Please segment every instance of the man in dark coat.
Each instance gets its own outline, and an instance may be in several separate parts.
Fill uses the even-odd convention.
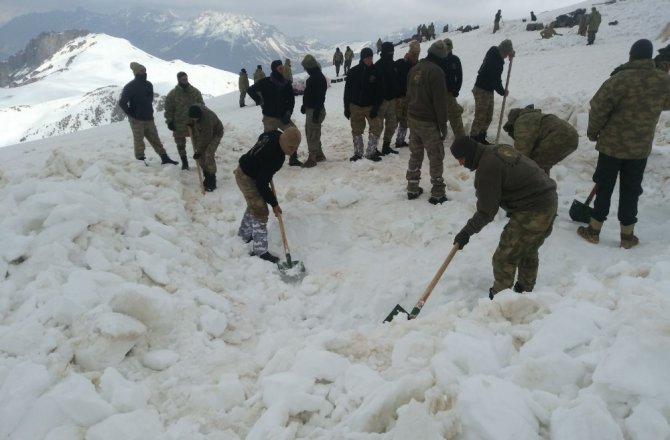
[[[269,215],[268,204],[272,207],[274,213],[277,217],[282,212],[276,197],[271,188],[270,183],[274,175],[283,165],[286,155],[291,155],[297,151],[301,140],[301,134],[294,125],[283,130],[272,130],[261,134],[253,147],[239,159],[239,166],[234,172],[237,184],[245,199],[247,206],[237,234],[247,243],[253,240],[253,250],[252,254],[272,263],[277,263],[280,259],[268,251],[267,224]]]
[[[396,72],[398,77],[398,93],[399,97],[396,101],[396,118],[398,122],[398,126],[395,145],[397,148],[410,146],[405,140],[407,135],[408,127],[408,118],[407,114],[408,110],[407,85],[408,76],[410,69],[418,63],[420,52],[420,44],[416,39],[409,42],[409,48],[404,57],[395,61]]]
[[[455,98],[459,96],[463,78],[462,66],[459,57],[453,54],[453,43],[450,38],[445,38],[444,41],[448,54],[446,58],[442,60],[442,67],[444,71],[448,90],[447,99],[447,114],[452,130],[454,133],[454,137],[465,136],[465,132],[462,120],[463,109]]]
[[[169,157],[164,148],[158,134],[153,115],[153,102],[154,96],[152,83],[147,80],[146,67],[136,62],[131,62],[130,66],[135,78],[124,86],[118,105],[127,116],[131,127],[134,143],[134,152],[136,159],[143,161],[146,159],[144,152],[145,148],[144,140],[145,136],[149,142],[161,159],[161,164],[179,164]]]
[[[283,74],[283,65],[281,60],[276,60],[271,63],[271,73],[269,77],[262,78],[248,89],[248,94],[256,103],[261,105],[263,117],[262,119],[263,127],[265,132],[278,129],[284,129],[295,125],[291,119],[295,103],[292,84],[286,80]],[[296,151],[291,157],[289,161],[289,166],[301,166],[302,164],[298,159]]]
[[[308,168],[316,166],[318,162],[326,161],[322,148],[321,139],[321,126],[326,116],[325,103],[326,92],[328,87],[327,81],[321,70],[321,68],[316,60],[312,55],[308,54],[304,58],[301,64],[308,73],[309,77],[306,81],[301,109],[301,113],[305,114],[305,132],[307,140],[308,152],[308,159],[304,162],[303,167]]]
[[[398,151],[394,150],[390,147],[391,140],[394,134],[397,125],[396,108],[396,101],[399,96],[399,90],[397,72],[394,60],[394,48],[393,43],[389,42],[382,43],[380,59],[375,64],[376,69],[382,77],[383,85],[383,100],[379,111],[379,115],[384,127],[381,155],[398,154]]]

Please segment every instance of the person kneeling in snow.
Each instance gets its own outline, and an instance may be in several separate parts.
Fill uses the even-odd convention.
[[[492,259],[495,282],[488,292],[490,300],[498,292],[512,287],[518,269],[518,278],[513,290],[519,293],[533,290],[536,281],[539,263],[538,249],[551,233],[557,209],[556,183],[532,160],[519,152],[511,146],[502,144],[486,146],[466,137],[460,137],[455,139],[451,147],[452,154],[461,165],[475,172],[474,184],[476,189],[477,211],[455,237],[454,242],[461,250],[469,241],[470,236],[476,233],[493,220],[500,206],[507,212],[509,220],[502,232],[498,246]]]
[[[216,189],[216,168],[215,153],[220,143],[224,133],[224,128],[222,123],[215,113],[202,104],[194,104],[189,108],[188,115],[192,120],[191,125],[193,133],[193,142],[195,153],[193,157],[203,169],[204,179],[203,184],[206,191],[210,192]]]
[[[270,183],[275,173],[280,170],[284,163],[286,156],[290,156],[296,152],[301,142],[301,133],[294,125],[282,130],[271,130],[260,135],[255,145],[246,153],[240,157],[238,167],[234,172],[236,182],[245,199],[247,206],[237,234],[247,243],[253,240],[253,255],[276,264],[280,259],[268,252],[267,223],[269,215],[268,203],[272,208],[276,217],[282,212],[275,195],[270,187]]]

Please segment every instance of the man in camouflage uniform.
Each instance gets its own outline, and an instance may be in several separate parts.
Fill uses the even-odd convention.
[[[238,86],[240,94],[239,103],[240,107],[245,107],[245,99],[249,85],[249,81],[248,76],[246,70],[242,68],[239,75]]]
[[[639,244],[639,239],[634,234],[634,228],[637,218],[639,197],[642,193],[642,181],[647,160],[651,152],[656,126],[662,111],[670,110],[670,76],[656,68],[652,59],[653,47],[649,40],[644,39],[634,42],[629,53],[629,62],[617,68],[610,78],[603,83],[590,102],[591,107],[587,131],[588,140],[596,142],[596,148],[599,152],[597,164],[593,179],[598,187],[589,225],[578,229],[578,234],[590,243],[598,243],[601,228],[609,213],[611,197],[618,177],[620,176],[618,217],[620,224],[620,246],[627,249]]]
[[[552,24],[548,24],[544,29],[540,31],[541,38],[544,39],[549,39],[556,35],[557,35],[561,36],[562,34],[557,33],[554,28]]]
[[[348,74],[351,67],[351,64],[353,59],[354,53],[348,45],[347,47],[344,54],[344,75]]]
[[[130,66],[135,78],[124,86],[118,105],[128,117],[133,137],[135,158],[142,161],[146,159],[144,152],[145,148],[144,140],[145,136],[161,159],[161,164],[179,164],[169,157],[164,148],[158,134],[153,115],[153,103],[154,95],[152,83],[147,80],[146,67],[136,62],[131,62]]]
[[[336,77],[339,77],[340,66],[341,66],[344,60],[344,56],[338,47],[335,52],[333,56],[333,65],[335,66],[336,72]]]
[[[297,127],[289,127],[284,130],[273,130],[261,134],[253,147],[239,159],[239,166],[235,169],[234,174],[237,184],[244,197],[247,206],[237,234],[247,243],[253,241],[253,255],[270,262],[277,263],[280,259],[268,251],[267,223],[269,215],[268,204],[272,207],[275,216],[279,216],[282,212],[276,197],[270,186],[274,174],[282,168],[286,156],[294,154],[298,149],[301,139],[301,135]]]
[[[424,152],[427,153],[432,187],[429,202],[436,205],[447,201],[443,176],[444,147],[443,142],[447,134],[447,89],[445,77],[441,64],[447,55],[447,49],[443,41],[437,39],[428,50],[428,55],[409,71],[407,90],[408,102],[408,120],[410,131],[410,155],[406,176],[407,182],[407,195],[409,200],[418,198],[423,191],[419,185]]]
[[[505,289],[512,288],[519,293],[532,291],[536,282],[539,264],[539,248],[551,233],[557,210],[557,199],[556,184],[535,162],[518,152],[514,147],[502,144],[490,146],[485,146],[467,137],[458,137],[451,146],[451,153],[461,165],[475,172],[474,184],[477,198],[477,210],[455,237],[454,242],[461,250],[469,241],[470,236],[477,233],[492,221],[500,208],[506,211],[509,219],[501,234],[499,243],[492,259],[493,266],[494,284],[489,290],[489,298],[493,299],[495,294]],[[516,274],[518,279],[514,284]]]
[[[397,154],[399,152],[389,147],[397,125],[396,108],[396,101],[399,95],[398,88],[398,81],[396,68],[394,60],[394,47],[392,42],[384,42],[382,45],[382,51],[379,60],[375,63],[375,67],[382,79],[383,85],[383,100],[380,107],[379,115],[384,126],[381,155]]]
[[[257,65],[257,68],[254,73],[253,78],[254,84],[262,79],[266,77],[261,65]]]
[[[447,56],[443,61],[442,67],[444,71],[448,90],[447,99],[447,116],[451,127],[455,137],[465,136],[465,132],[462,120],[463,109],[456,100],[461,89],[463,76],[462,67],[459,57],[453,54],[453,43],[449,38],[443,39],[448,52]]]
[[[407,112],[408,108],[407,87],[407,80],[410,69],[418,63],[420,52],[420,45],[418,41],[412,40],[409,44],[409,49],[404,57],[395,61],[395,65],[398,78],[398,93],[399,97],[396,101],[396,118],[398,122],[398,126],[395,144],[396,148],[405,147],[410,145],[405,141],[408,129]]]
[[[490,47],[486,54],[482,64],[479,69],[475,84],[472,91],[475,102],[475,110],[474,119],[471,126],[470,136],[479,143],[490,144],[486,139],[488,129],[492,121],[494,104],[493,93],[494,91],[503,96],[508,96],[508,91],[503,86],[501,77],[504,67],[504,60],[507,56],[511,60],[515,54],[511,41],[507,39],[501,42],[499,46],[494,46]]]
[[[177,73],[178,83],[168,94],[165,101],[165,106],[164,115],[167,126],[172,132],[181,160],[183,170],[188,170],[189,168],[186,150],[186,139],[189,135],[188,126],[191,121],[188,115],[189,108],[194,104],[205,104],[200,91],[189,83],[187,74],[184,72]]]
[[[594,43],[596,34],[598,31],[601,21],[601,15],[594,6],[591,11],[588,17],[587,28],[587,45],[591,45]]]
[[[589,15],[585,13],[583,13],[582,15],[581,13],[579,20],[578,35],[582,36],[586,36],[586,32],[588,24]]]
[[[217,115],[203,104],[195,104],[190,107],[188,111],[188,115],[191,120],[191,124],[193,135],[193,142],[195,153],[193,157],[198,163],[203,170],[204,178],[203,185],[205,190],[210,192],[216,189],[216,173],[217,169],[215,155],[224,133],[224,127]]]
[[[525,108],[512,108],[508,114],[508,119],[503,128],[514,140],[514,146],[521,153],[533,160],[549,175],[552,167],[577,149],[579,140],[578,132],[567,122],[552,114],[543,114],[541,110],[530,105]]]

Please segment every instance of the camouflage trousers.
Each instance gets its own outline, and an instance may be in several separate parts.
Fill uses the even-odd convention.
[[[184,157],[187,155],[186,150],[186,136],[180,136],[176,134],[175,135],[173,131],[173,137],[180,157]]]
[[[384,142],[390,142],[395,132],[397,124],[396,108],[395,103],[396,100],[384,100],[381,105],[379,111],[378,117],[381,119],[384,126],[383,139]]]
[[[352,62],[352,60],[345,60],[344,65],[344,75],[347,75],[349,72]]]
[[[425,151],[429,161],[429,171],[432,185],[431,196],[438,198],[445,196],[445,185],[443,177],[443,162],[445,154],[443,142],[440,136],[440,132],[435,122],[418,121],[410,117],[409,120],[410,136],[409,145],[410,155],[406,177],[408,182],[407,187],[407,193],[418,193],[421,174],[421,169]]]
[[[481,134],[485,135],[492,121],[493,117],[494,101],[493,92],[486,91],[478,87],[474,87],[472,90],[475,102],[475,110],[474,117],[470,131],[470,136],[477,136]]]
[[[268,242],[267,225],[253,218],[247,209],[244,214],[237,234],[246,242],[253,240],[253,253],[256,255],[261,255],[268,251]]]
[[[240,95],[239,102],[240,107],[245,106],[245,99],[247,92],[245,91],[240,91]]]
[[[245,199],[247,206],[247,210],[252,217],[262,223],[267,223],[269,215],[269,211],[268,206],[257,188],[255,180],[244,173],[238,166],[235,170],[234,173],[237,185]]]
[[[534,287],[537,276],[539,264],[539,249],[547,237],[551,234],[557,210],[557,201],[556,198],[551,206],[539,211],[526,211],[511,213],[510,218],[502,232],[498,246],[492,258],[494,280],[493,289],[495,293],[513,287],[515,275],[519,284],[524,287],[525,291],[531,291]]]
[[[204,173],[215,174],[217,169],[215,154],[221,141],[222,137],[214,137],[210,143],[202,150],[200,152],[202,156],[198,159],[198,163],[202,169]]]
[[[458,103],[456,99],[451,93],[447,93],[447,117],[455,137],[465,136],[465,132],[462,119],[463,107]]]
[[[146,137],[147,140],[159,156],[166,154],[166,152],[160,139],[153,119],[148,121],[143,121],[130,117],[128,118],[133,136],[135,159],[145,159],[145,154],[144,153],[145,149],[144,138]]]
[[[595,40],[596,34],[596,32],[592,31],[588,31],[587,34],[587,43],[589,44],[593,44]]]
[[[378,116],[374,119],[370,117],[371,106],[362,107],[354,104],[350,104],[350,123],[353,137],[360,136],[364,133],[367,121],[369,128],[369,133],[374,135],[377,139],[380,137],[382,130],[382,119]]]
[[[398,127],[407,129],[408,127],[407,123],[408,101],[408,97],[403,97],[396,100],[396,118],[398,122]]]
[[[326,112],[325,108],[321,110],[317,123],[313,121],[314,109],[312,108],[306,108],[305,118],[305,133],[308,151],[309,155],[315,159],[317,155],[323,156],[321,137],[321,132],[322,124],[326,116]]]

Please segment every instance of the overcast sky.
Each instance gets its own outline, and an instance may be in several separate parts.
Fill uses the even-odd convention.
[[[280,31],[290,36],[314,37],[325,42],[334,42],[357,40],[370,40],[404,28],[416,28],[417,24],[434,22],[454,25],[469,24],[490,24],[497,9],[502,9],[502,20],[528,17],[531,10],[537,13],[579,3],[575,0],[408,0],[394,2],[386,0],[295,0],[281,1],[259,0],[160,0],[139,2],[135,0],[57,0],[0,0],[0,23],[25,13],[82,7],[91,11],[110,13],[124,8],[140,6],[168,9],[186,18],[207,10],[223,11],[248,15],[261,22],[276,26]]]

